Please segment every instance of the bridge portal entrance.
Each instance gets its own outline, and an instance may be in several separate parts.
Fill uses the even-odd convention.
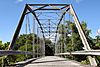
[[[66,20],[70,17],[72,17],[73,20],[75,24],[81,39],[84,47],[86,51],[87,50],[91,50],[91,49],[87,40],[84,32],[83,31],[78,18],[71,4],[26,4],[23,12],[17,27],[16,29],[13,37],[9,47],[9,50],[13,50],[13,47],[17,39],[23,24],[25,16],[27,18],[26,31],[27,31],[27,26],[31,27],[30,23],[29,25],[29,16],[32,20],[30,22],[32,23],[32,27],[34,28],[29,28],[29,30],[32,29],[31,31],[33,35],[33,52],[31,53],[33,56],[33,58],[35,54],[38,57],[48,55],[54,55],[55,53],[55,55],[59,53],[63,53],[65,52],[64,49],[65,42],[64,42],[66,35],[65,29],[66,31],[67,29],[63,26],[66,24]],[[95,59],[90,56],[88,56],[89,60],[91,64],[91,65],[95,65],[96,67]],[[55,50],[51,50],[51,47],[49,47],[50,45],[46,44],[46,40],[52,41],[51,42],[52,45],[53,43],[54,49]],[[63,42],[59,43],[58,44],[59,39],[62,36],[63,39],[60,40]],[[52,52],[49,54],[48,53],[48,52]],[[26,47],[28,47],[27,44]],[[60,51],[58,50],[61,49]],[[25,32],[27,33],[29,32]],[[25,50],[27,51],[27,49]],[[25,53],[27,54],[27,52]],[[61,45],[58,45],[59,44]]]

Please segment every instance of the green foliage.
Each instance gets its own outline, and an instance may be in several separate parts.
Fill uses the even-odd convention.
[[[37,52],[37,51],[41,53],[40,46],[38,44],[39,44],[39,42],[37,42],[37,39],[38,39],[38,41],[40,41],[41,39],[39,37],[37,37],[37,35],[34,34],[34,40],[35,40],[34,46],[33,46],[33,34],[22,34],[22,35],[20,35],[17,39],[16,43],[15,44],[13,48],[13,50],[28,51],[32,52],[33,51],[33,47],[35,49],[34,52]],[[10,64],[13,64],[13,63],[20,62],[20,61],[23,61],[27,59],[32,58],[32,55],[23,55],[23,54],[19,54],[19,55],[9,55],[9,56],[7,56],[7,58],[5,58],[5,61],[9,62]],[[2,44],[2,41],[0,41],[0,50],[8,49],[8,46],[11,43],[8,42],[3,44]],[[1,64],[2,62],[0,61]],[[6,62],[5,64],[7,64]],[[1,59],[0,60],[1,60]]]
[[[63,47],[61,48],[60,46],[59,50],[62,49],[62,52],[69,51],[67,52],[76,51],[83,50],[83,45],[77,29],[75,25],[75,23],[68,21],[67,20],[65,25],[62,25],[64,24],[59,25],[59,27],[58,31],[61,36],[60,35],[58,42],[56,43],[61,45],[58,45]],[[37,52],[41,53],[41,48],[40,50],[41,46],[38,44],[40,43],[36,41],[39,40],[37,41],[42,41],[42,39],[40,39],[35,33],[34,36],[32,35],[34,34],[23,34],[19,36],[13,48],[13,50],[29,51],[32,52],[34,47],[34,50],[35,48],[34,52],[36,53]],[[100,49],[100,37],[99,35],[94,39],[88,35],[91,33],[91,30],[88,29],[87,26],[86,22],[82,21],[81,26],[86,36],[86,38],[87,38],[90,45],[92,49]],[[6,64],[6,60],[7,61],[9,61],[10,64],[17,63],[15,62],[23,61],[29,58],[32,58],[32,55],[25,55],[19,54],[21,55],[11,55],[7,56],[7,58],[6,59],[4,58]],[[72,56],[70,57],[68,56],[71,60],[72,59],[71,57],[73,57],[73,60],[74,59],[81,62],[83,64],[89,64],[89,61],[86,56],[79,56],[75,55],[77,56]],[[45,42],[46,46],[46,47],[50,48],[45,50],[48,52],[46,53],[51,54],[52,51],[54,54],[54,46],[52,42],[48,39],[47,38]],[[3,44],[1,40],[0,42],[0,50],[7,50],[10,43],[10,42],[5,43]],[[100,61],[100,56],[96,56],[96,60],[98,63],[99,65]],[[2,57],[0,57],[0,64],[2,64]],[[33,47],[33,45],[33,38],[34,38],[34,42],[35,40],[34,45]],[[48,50],[50,49],[53,51]],[[70,37],[69,35],[70,33]],[[26,48],[27,46],[27,50]],[[35,56],[36,58],[36,55]]]
[[[3,50],[5,49],[3,43],[2,45],[2,41],[0,41],[0,49]]]
[[[34,45],[35,45],[33,48],[33,35],[32,37],[33,34],[22,34],[24,35],[20,35],[17,40],[13,48],[13,50],[17,50],[26,51],[32,52],[34,47],[35,49],[36,50],[33,52],[37,52],[37,50],[40,51],[39,47],[40,48],[38,45],[38,42],[36,45],[36,41]],[[14,56],[15,59],[14,60],[10,60],[10,62],[14,62],[12,61],[18,62],[23,61],[27,59],[32,58],[32,55],[25,55],[19,54],[21,55],[11,55]],[[37,39],[37,37],[38,36],[34,35],[36,37],[34,39]],[[8,57],[9,59],[9,56]],[[10,56],[10,58],[11,58],[11,57]]]
[[[67,21],[67,25],[66,25],[68,29],[68,30],[67,34],[68,32],[67,37],[66,41],[70,41],[66,43],[67,47],[66,49],[69,51],[70,50],[74,51],[81,50],[82,50],[83,45],[81,41],[80,37],[78,33],[78,31],[74,23],[73,23],[69,21]],[[68,36],[70,34],[72,36]],[[71,47],[72,47],[72,48],[71,49]]]
[[[89,61],[85,60],[83,60],[82,59],[81,64],[89,64]]]
[[[99,48],[100,48],[100,43],[96,43],[96,45],[95,46]]]
[[[83,50],[83,46],[80,36],[76,27],[75,23],[68,21],[66,21],[66,25],[62,25],[61,23],[60,27],[64,26],[62,27],[65,28],[67,30],[65,34],[66,34],[66,40],[64,40],[64,36],[65,38],[64,33],[64,29],[60,28],[59,29],[61,32],[63,29],[63,33],[60,32],[61,36],[58,38],[60,38],[58,42],[59,43],[65,43],[66,45],[66,51],[71,52],[72,51],[76,51]],[[86,22],[83,21],[81,24],[81,26],[87,38],[89,38],[90,38],[89,33],[92,31],[88,29],[87,30],[87,26]],[[84,62],[88,63],[87,58],[84,56],[79,56],[75,55],[77,56],[72,56],[74,59],[81,62],[82,60],[82,63],[86,63]],[[64,49],[64,44],[62,44],[62,48],[59,48],[60,51],[60,49],[64,50],[63,47]],[[82,58],[84,59],[79,59]],[[69,35],[70,35],[70,36],[69,37]],[[88,40],[89,40],[90,39],[88,39]],[[86,59],[86,60],[85,61],[85,59]]]
[[[73,45],[71,44],[67,44],[66,48],[68,52],[74,51],[73,50]]]
[[[59,34],[65,34],[63,33],[67,30],[64,30],[65,25],[61,24],[61,26],[60,24],[58,30]]]

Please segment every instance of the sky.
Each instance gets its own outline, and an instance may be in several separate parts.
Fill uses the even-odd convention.
[[[100,0],[0,0],[0,40],[2,40],[4,42],[11,41],[13,34],[15,30],[16,26],[17,25],[19,20],[24,7],[26,3],[39,4],[43,4],[41,3],[46,4],[55,4],[53,3],[58,4],[72,4],[76,12],[76,14],[77,14],[80,21],[80,22],[82,21],[86,21],[88,28],[92,30],[92,33],[90,34],[93,38],[94,37],[97,35],[97,30],[100,29]]]

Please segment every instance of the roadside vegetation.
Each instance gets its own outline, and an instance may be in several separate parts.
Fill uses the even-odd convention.
[[[64,26],[63,24],[59,25],[59,34],[61,34],[61,35],[57,43],[63,43],[62,46],[62,48],[59,48],[59,50],[62,49],[62,52],[69,51],[69,52],[74,51],[84,50],[83,47],[83,46],[82,42],[78,33],[78,31],[74,23],[69,21],[66,21],[66,23]],[[39,41],[41,41],[43,40],[36,35],[34,33],[34,38],[33,35],[33,34],[23,34],[19,36],[13,48],[13,50],[19,50],[26,51],[26,43],[27,45],[27,51],[33,52],[31,51],[33,51],[32,47],[33,49],[33,38],[36,40],[37,40],[37,37]],[[98,35],[94,38],[93,38],[90,36],[91,30],[87,28],[87,26],[86,22],[83,21],[81,24],[82,28],[83,29],[87,39],[92,50],[93,49],[100,49],[100,35]],[[0,64],[1,66],[3,61],[4,62],[6,66],[7,64],[7,62],[11,64],[18,62],[23,61],[25,60],[34,57],[31,55],[10,55],[5,58],[5,56],[0,56]],[[65,56],[68,58],[79,61],[80,62],[83,64],[89,64],[89,62],[87,58],[87,56],[82,56],[76,55],[78,56]],[[54,47],[53,43],[49,40],[47,38],[46,43],[46,47],[50,47],[50,48],[46,49],[47,53],[46,51],[47,55],[51,55],[49,54],[53,55],[54,53]],[[0,41],[0,50],[7,50],[10,43],[11,42],[2,43],[2,41]],[[41,53],[40,46],[36,45],[40,43],[36,42],[34,42],[35,46],[34,47],[37,51]],[[100,60],[100,56],[95,56],[96,60],[99,66]],[[65,32],[67,33],[64,33]]]

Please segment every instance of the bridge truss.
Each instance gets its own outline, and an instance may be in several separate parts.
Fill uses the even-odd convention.
[[[76,55],[87,55],[90,62],[90,64],[95,66],[97,65],[96,62],[95,58],[94,58],[90,55],[100,55],[100,51],[91,50],[91,49],[87,40],[84,32],[81,26],[78,18],[76,14],[72,5],[70,4],[26,4],[21,16],[18,24],[12,39],[9,46],[8,50],[1,54],[2,55],[17,54],[28,54],[26,55],[30,54],[34,56],[32,57],[35,58],[34,54],[37,54],[37,57],[44,56],[45,56],[45,50],[46,52],[45,47],[45,40],[48,39],[52,41],[54,43],[55,47],[55,55],[71,55],[69,54]],[[85,51],[78,51],[70,53],[68,52],[63,51],[63,49],[59,50],[58,51],[58,46],[59,46],[57,42],[58,41],[60,36],[62,35],[60,34],[59,33],[59,27],[61,24],[65,25],[69,15],[70,15],[75,23],[76,26],[81,39],[84,47],[85,49]],[[29,27],[30,32],[31,34],[31,32],[35,34],[42,39],[39,43],[39,41],[37,37],[37,41],[40,46],[40,48],[41,52],[40,53],[37,49],[37,53],[34,52],[34,47],[33,49],[33,52],[28,52],[26,48],[26,51],[13,51],[13,48],[16,41],[19,35],[21,29],[24,22],[25,16],[27,19],[29,15],[29,18],[31,14],[31,19],[34,19],[32,20],[31,20],[33,27],[32,31]],[[27,30],[28,25],[30,27],[31,27],[29,23],[28,24],[29,20],[27,20],[26,29],[26,33],[28,33]],[[33,48],[34,46],[35,40],[35,38],[34,40],[35,35],[33,35]],[[61,34],[64,34],[64,38],[66,36],[66,32],[65,32]],[[63,28],[61,29],[67,29],[65,28],[61,27]],[[28,47],[27,44],[26,47]],[[59,47],[64,47],[62,46],[61,46]],[[1,52],[2,52],[4,51],[0,51]]]

